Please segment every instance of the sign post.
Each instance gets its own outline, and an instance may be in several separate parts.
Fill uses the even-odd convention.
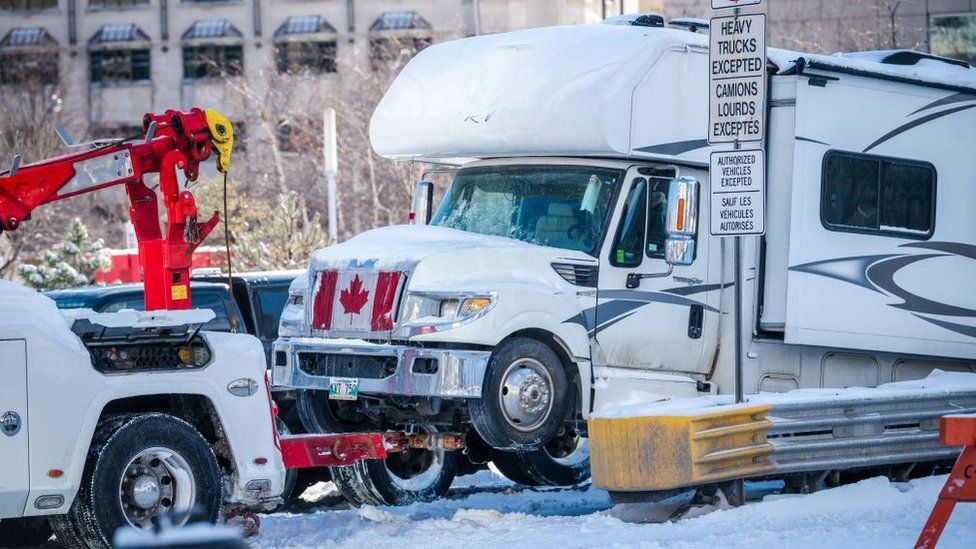
[[[735,403],[743,402],[742,317],[742,235],[762,235],[765,230],[765,159],[762,147],[742,151],[741,142],[761,142],[765,139],[766,121],[766,17],[764,13],[741,15],[739,7],[761,4],[762,0],[710,0],[713,10],[732,9],[734,15],[713,17],[710,21],[709,76],[709,117],[707,138],[708,144],[733,144],[733,150],[713,153],[710,158],[710,234],[717,236],[732,236],[734,241],[734,309]],[[732,497],[736,505],[745,504],[744,481],[740,479],[735,482]]]

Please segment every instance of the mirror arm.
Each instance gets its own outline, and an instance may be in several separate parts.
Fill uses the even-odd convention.
[[[628,273],[626,281],[626,288],[631,289],[639,287],[642,279],[657,278],[665,277],[672,274],[674,265],[668,264],[667,270],[663,272],[653,273]]]

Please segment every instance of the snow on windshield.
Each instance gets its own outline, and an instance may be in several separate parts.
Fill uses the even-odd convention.
[[[448,227],[479,234],[506,237],[534,244],[584,252],[595,256],[606,219],[612,207],[613,191],[621,174],[619,170],[585,167],[515,166],[511,167],[475,168],[458,173],[430,224]]]

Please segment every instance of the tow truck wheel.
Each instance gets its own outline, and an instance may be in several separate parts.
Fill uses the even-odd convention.
[[[0,548],[28,548],[41,546],[53,535],[47,517],[28,517],[30,518],[6,519],[0,520]]]
[[[370,505],[406,505],[419,501],[433,501],[446,494],[456,475],[459,457],[458,452],[409,449],[402,452],[390,454],[386,460],[362,460],[351,466],[330,468],[333,481],[347,500],[355,506]],[[427,432],[433,432],[436,428],[428,427]]]
[[[549,347],[535,339],[516,337],[504,341],[495,349],[489,362],[481,398],[472,400],[469,405],[471,421],[480,436],[493,448],[506,450],[529,451],[539,449],[545,442],[553,439],[564,420],[567,403],[570,399],[569,386],[564,368],[559,358]]]
[[[102,420],[96,430],[77,497],[66,515],[52,517],[51,522],[56,535],[68,546],[81,545],[92,548],[110,548],[114,532],[120,527],[151,529],[154,520],[166,515],[175,527],[185,524],[193,513],[194,517],[214,523],[220,518],[222,498],[222,475],[211,446],[193,426],[178,418],[162,413],[112,415]]]
[[[511,481],[529,486],[572,486],[587,480],[590,475],[590,466],[588,440],[578,435],[574,429],[562,427],[556,437],[539,450],[527,452],[512,452],[496,450],[492,453],[492,460],[498,470]]]

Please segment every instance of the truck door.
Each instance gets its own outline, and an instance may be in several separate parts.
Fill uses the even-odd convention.
[[[601,251],[596,319],[596,339],[601,353],[595,356],[596,365],[690,373],[707,373],[710,367],[717,335],[719,297],[721,286],[708,278],[709,241],[706,228],[699,227],[695,260],[691,265],[669,267],[664,258],[665,224],[668,190],[675,170],[651,171],[646,169],[629,171],[621,192],[622,205]],[[705,199],[700,197],[700,207],[705,208]]]
[[[27,418],[27,380],[26,343],[22,340],[0,340],[0,519],[21,516],[24,510],[29,490]]]

